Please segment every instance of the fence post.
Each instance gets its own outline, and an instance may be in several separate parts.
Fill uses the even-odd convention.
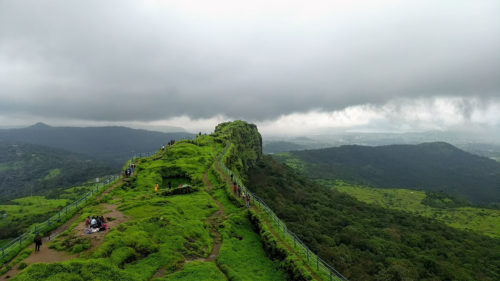
[[[319,257],[320,256],[316,255],[317,259],[316,266],[317,264],[317,269],[319,272]]]
[[[307,260],[309,263],[309,251],[307,247],[306,246],[306,252]]]
[[[19,238],[19,244],[21,247],[22,241],[22,235],[20,235]]]
[[[296,248],[296,239],[295,235],[293,236],[294,242],[294,248]]]
[[[4,247],[2,247],[2,259],[5,255],[4,250]]]

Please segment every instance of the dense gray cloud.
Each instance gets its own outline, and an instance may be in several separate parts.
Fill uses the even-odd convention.
[[[455,97],[475,100],[474,105],[464,101],[462,109],[466,117],[483,103],[497,102],[500,91],[500,1],[350,1],[275,1],[247,1],[246,5],[233,1],[70,1],[56,0],[48,1],[0,0],[0,113],[4,116],[24,114],[43,118],[106,121],[143,121],[160,120],[185,115],[191,118],[209,118],[219,115],[256,121],[275,120],[283,115],[316,111],[332,112],[351,106],[367,104],[381,106],[393,100],[412,98]]]

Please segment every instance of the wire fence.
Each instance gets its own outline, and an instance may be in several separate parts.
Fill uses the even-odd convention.
[[[44,222],[35,224],[28,229],[28,230],[0,248],[0,260],[3,264],[7,262],[21,251],[25,247],[33,242],[34,237],[36,233],[42,233],[51,231],[59,226],[80,209],[92,198],[104,190],[104,188],[113,183],[121,176],[118,175],[113,175],[98,183],[80,198],[67,205],[58,212]]]
[[[0,247],[0,263],[4,264],[9,261],[28,245],[32,243],[36,233],[45,233],[55,229],[72,216],[80,209],[92,198],[104,190],[104,188],[113,183],[120,178],[120,175],[113,175],[103,181],[98,183],[80,198],[67,205],[62,209],[44,222],[35,224],[28,229],[27,231]],[[154,156],[158,152],[141,152],[133,155],[129,163],[129,167],[134,163],[134,159]]]
[[[245,193],[250,195],[252,204],[267,214],[270,219],[274,222],[274,225],[285,242],[294,247],[297,253],[301,255],[311,268],[316,270],[326,280],[335,281],[333,280],[348,281],[345,277],[334,268],[309,249],[306,244],[299,239],[296,234],[289,230],[286,225],[262,199],[250,191],[236,176],[230,169],[226,167],[222,160],[227,151],[231,147],[230,141],[223,151],[219,156],[218,161],[219,167],[225,172],[228,177],[232,177],[242,189]]]

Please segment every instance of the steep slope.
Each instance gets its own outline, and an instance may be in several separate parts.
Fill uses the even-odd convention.
[[[500,279],[500,240],[453,229],[435,221],[399,211],[388,210],[360,202],[349,196],[313,182],[297,174],[294,170],[279,163],[269,156],[265,156],[249,171],[248,186],[268,204],[287,224],[288,228],[294,232],[325,260],[351,280],[496,280]]]
[[[309,177],[315,179],[339,179],[347,181],[376,187],[422,189],[436,191],[443,191],[449,194],[467,199],[477,203],[487,203],[500,202],[500,163],[487,158],[474,155],[463,151],[446,143],[425,143],[418,145],[394,145],[375,147],[360,146],[356,145],[314,150],[298,151],[276,155],[275,157],[281,161],[299,168]]]
[[[79,184],[98,177],[111,174],[115,170],[105,163],[87,156],[53,148],[29,144],[10,144],[0,142],[0,203],[13,198],[37,194],[50,195],[62,188],[67,188],[74,185]]]
[[[192,138],[193,134],[181,132],[177,133],[165,133],[143,130],[139,130],[122,127],[53,127],[42,123],[38,123],[30,127],[19,129],[8,129],[0,130],[0,141],[6,141],[18,143],[28,143],[47,146],[66,150],[72,152],[86,154],[102,160],[108,161],[117,168],[120,168],[123,163],[129,159],[134,152],[146,152],[155,151],[168,142],[173,139],[179,140],[180,139]]]

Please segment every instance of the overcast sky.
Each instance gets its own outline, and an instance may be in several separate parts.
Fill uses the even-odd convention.
[[[137,1],[0,0],[0,126],[19,126],[41,121],[56,125],[104,125],[157,126],[168,125],[185,127],[189,130],[211,130],[220,121],[239,119],[257,123],[265,134],[302,134],[341,130],[395,131],[444,130],[477,126],[500,130],[500,0],[406,1],[371,0],[331,1],[256,0],[168,1],[153,0]]]

